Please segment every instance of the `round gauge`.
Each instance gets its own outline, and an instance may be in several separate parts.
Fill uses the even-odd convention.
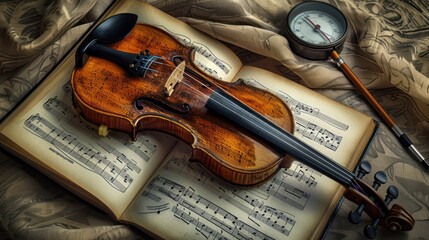
[[[303,2],[291,9],[287,17],[285,34],[293,51],[297,54],[303,57],[316,60],[325,59],[329,57],[331,52],[335,49],[338,53],[341,52],[346,36],[347,30],[347,21],[344,15],[335,7],[326,3],[320,2]]]

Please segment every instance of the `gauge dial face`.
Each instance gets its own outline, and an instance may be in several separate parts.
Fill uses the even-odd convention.
[[[345,30],[339,20],[328,13],[315,10],[303,12],[299,14],[293,18],[290,25],[292,32],[295,36],[303,41],[313,45],[330,45],[334,43],[340,39],[344,34]]]
[[[347,29],[347,22],[345,16],[335,7],[329,4],[315,1],[316,2],[304,2],[296,6],[288,13],[287,24],[288,31],[298,43],[311,47],[335,47],[344,42]]]
[[[347,30],[348,26],[346,18],[340,10],[332,5],[323,2],[315,1],[307,1],[299,4],[292,8],[288,14],[285,27],[284,34],[288,41],[292,51],[298,55],[305,58],[315,60],[327,59],[334,50],[339,53],[341,52],[344,43],[346,39]]]

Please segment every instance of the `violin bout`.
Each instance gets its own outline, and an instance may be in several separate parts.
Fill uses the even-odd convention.
[[[136,139],[139,132],[151,130],[171,134],[193,147],[192,159],[200,163],[222,179],[236,185],[250,186],[262,183],[274,175],[280,167],[285,155],[253,134],[210,110],[205,107],[206,102],[215,89],[219,88],[252,108],[288,132],[293,131],[293,120],[291,111],[280,98],[268,92],[249,85],[241,80],[231,83],[221,82],[204,74],[193,64],[194,50],[181,44],[160,29],[148,25],[138,24],[128,36],[121,41],[107,46],[121,52],[119,58],[125,58],[122,52],[131,53],[130,62],[123,66],[100,57],[90,56],[83,67],[74,69],[71,83],[73,91],[73,102],[81,116],[89,122],[113,130],[128,133],[132,139]],[[136,77],[126,70],[127,66],[135,67],[144,66],[144,71],[140,71]],[[178,60],[186,65],[183,77],[177,77]],[[166,83],[174,75],[174,88],[170,88],[166,92]],[[142,63],[133,58],[146,58]]]

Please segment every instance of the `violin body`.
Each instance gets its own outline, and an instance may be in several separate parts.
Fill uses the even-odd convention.
[[[285,160],[285,154],[254,134],[224,118],[205,107],[209,97],[215,89],[220,88],[259,113],[286,131],[293,132],[293,118],[290,110],[281,99],[266,91],[249,86],[242,81],[228,83],[216,80],[203,73],[193,64],[194,50],[181,44],[162,30],[149,25],[137,24],[132,31],[124,40],[108,45],[113,49],[136,54],[146,49],[150,52],[143,53],[142,57],[150,55],[145,62],[143,76],[133,76],[112,61],[97,57],[89,57],[83,67],[74,69],[71,83],[73,90],[73,101],[77,110],[84,119],[96,125],[104,125],[111,129],[129,134],[135,140],[140,131],[156,131],[171,134],[192,147],[192,159],[197,161],[222,179],[233,184],[246,186],[260,184],[275,174]],[[175,85],[171,95],[166,93],[165,83],[177,68],[178,61],[185,62],[187,74]]]

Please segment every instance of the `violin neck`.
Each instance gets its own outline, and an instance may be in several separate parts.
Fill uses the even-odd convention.
[[[336,162],[301,141],[290,133],[284,130],[248,106],[223,91],[218,87],[210,97],[206,103],[205,107],[223,116],[251,132],[255,134],[268,143],[272,144],[275,148],[283,153],[290,155],[299,161],[327,176],[346,187],[350,187],[355,175]]]

